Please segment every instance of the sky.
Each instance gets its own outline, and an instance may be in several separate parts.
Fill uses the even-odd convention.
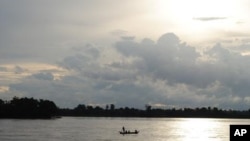
[[[208,107],[218,107],[224,109],[235,109],[244,110],[250,108],[250,49],[250,1],[246,0],[124,0],[36,0],[18,0],[14,1],[6,0],[0,0],[0,99],[10,99],[15,96],[22,97],[33,97],[39,99],[48,99],[53,101],[61,108],[72,108],[80,104],[104,106],[108,104],[114,104],[118,107],[126,107],[144,108],[146,104],[159,108]]]

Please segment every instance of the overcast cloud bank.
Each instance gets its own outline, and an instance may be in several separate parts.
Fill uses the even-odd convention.
[[[146,38],[139,42],[134,40],[134,37],[123,37],[111,47],[100,47],[89,44],[77,47],[72,47],[71,54],[60,61],[57,66],[69,72],[63,76],[56,78],[56,70],[42,70],[27,76],[23,78],[18,82],[10,84],[8,91],[0,91],[1,95],[18,96],[25,96],[39,98],[50,99],[54,101],[61,107],[73,107],[80,103],[85,104],[104,105],[112,103],[118,106],[125,106],[143,108],[145,104],[149,104],[164,107],[164,108],[175,107],[179,108],[184,107],[192,107],[215,106],[222,108],[248,109],[250,105],[250,98],[249,94],[250,82],[249,66],[250,57],[241,55],[241,54],[226,48],[219,44],[214,45],[213,47],[202,52],[198,52],[195,47],[190,46],[181,40],[173,33],[168,33],[163,35],[156,41]],[[21,74],[27,71],[20,66],[16,66],[16,71]],[[0,67],[2,73],[8,70],[4,67]]]

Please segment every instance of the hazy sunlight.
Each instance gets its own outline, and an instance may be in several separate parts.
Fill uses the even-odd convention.
[[[214,135],[214,132],[217,132],[218,125],[216,119],[209,119],[203,118],[205,119],[200,118],[194,119],[190,119],[186,118],[188,119],[183,119],[184,121],[179,125],[178,126],[182,127],[185,132],[184,131],[183,136],[185,136],[185,141],[194,141],[194,139],[198,141],[206,141],[210,140],[212,135]]]
[[[169,0],[171,1],[163,0],[158,0],[155,5],[153,15],[155,16],[154,18],[167,24],[172,23],[174,28],[170,28],[176,32],[188,34],[192,33],[192,37],[189,38],[204,40],[210,38],[219,38],[218,32],[224,31],[225,32],[229,30],[234,30],[237,28],[237,24],[234,24],[240,20],[235,17],[241,17],[241,16],[244,11],[241,6],[234,1],[222,0],[219,1],[215,0],[206,1],[202,0],[190,0],[186,1],[180,0]]]

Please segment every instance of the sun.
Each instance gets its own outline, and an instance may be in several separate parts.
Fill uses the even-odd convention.
[[[234,1],[222,0],[156,0],[156,3],[154,8],[157,15],[163,18],[166,16],[170,16],[175,19],[178,20],[184,19],[183,20],[191,19],[199,17],[226,17],[231,16],[236,12],[235,5]]]
[[[239,4],[237,1],[225,0],[155,0],[155,4],[153,10],[153,14],[154,18],[163,23],[167,26],[170,22],[172,24],[171,31],[176,33],[180,35],[181,33],[185,33],[192,34],[192,38],[198,39],[203,38],[208,38],[205,36],[215,37],[216,35],[215,31],[223,30],[225,31],[234,29],[235,23],[235,17],[239,17],[240,14],[241,16]]]

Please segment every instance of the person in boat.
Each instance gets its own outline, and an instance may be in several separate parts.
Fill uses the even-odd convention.
[[[125,127],[123,125],[122,130],[124,133],[125,131]]]

